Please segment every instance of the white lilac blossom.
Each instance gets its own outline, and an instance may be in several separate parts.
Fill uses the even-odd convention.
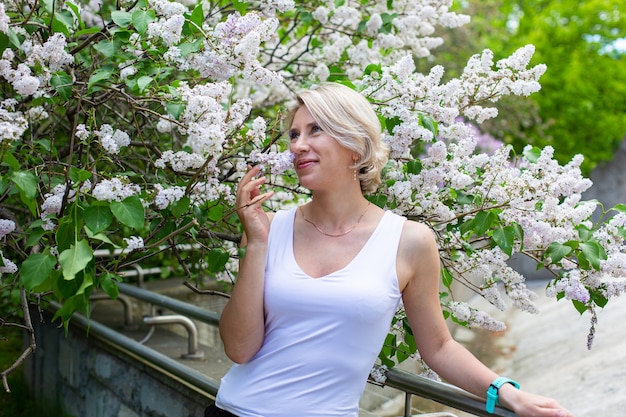
[[[5,100],[4,102],[0,102],[0,143],[7,141],[12,141],[20,139],[28,127],[28,122],[21,112],[14,112],[10,110],[9,103]]]
[[[130,138],[128,134],[118,129],[114,130],[112,126],[108,124],[103,124],[99,131],[95,131],[94,134],[100,138],[101,145],[108,153],[113,154],[118,154],[122,148],[128,146],[130,143]]]
[[[66,193],[66,184],[61,184],[57,185],[48,193],[44,194],[44,200],[41,206],[40,218],[44,221],[43,230],[53,230],[55,226],[53,218],[59,214],[63,203],[63,199],[66,198],[68,203],[75,201],[77,194],[76,189],[72,188],[74,184],[70,182],[70,188]],[[86,194],[91,188],[91,181],[87,180],[81,184],[79,191]]]
[[[234,204],[235,198],[232,188],[229,187],[221,182],[216,178],[211,178],[209,180],[195,184],[190,191],[190,196],[191,204],[195,206],[202,206],[204,203],[218,201],[223,198],[228,204]]]
[[[33,66],[39,64],[47,68],[50,73],[56,72],[57,71],[72,63],[74,60],[73,56],[66,51],[66,37],[61,33],[55,33],[47,39],[45,43],[41,45],[37,44],[33,44],[27,56],[26,65]]]
[[[4,238],[7,235],[11,233],[15,230],[16,226],[14,221],[13,220],[5,219],[0,219],[0,239]]]
[[[260,170],[265,171],[268,167],[272,175],[279,175],[293,166],[293,161],[294,155],[289,151],[280,152],[272,151],[265,153],[255,150],[250,153],[249,158],[250,162],[259,164]]]
[[[12,261],[4,257],[1,250],[0,252],[0,256],[2,260],[3,265],[0,265],[0,274],[5,273],[13,273],[17,272],[18,269],[16,264]]]
[[[7,15],[5,11],[5,7],[3,3],[0,3],[0,32],[7,34],[9,33],[9,27],[10,19]]]
[[[254,145],[259,147],[262,146],[264,141],[266,137],[266,133],[267,125],[265,119],[261,117],[256,117],[253,121],[251,127],[248,131],[246,135],[252,142]]]
[[[149,0],[148,4],[156,12],[157,16],[161,16],[166,18],[170,18],[178,15],[182,15],[188,12],[187,7],[186,7],[178,2],[174,2],[167,0]]]
[[[123,177],[114,177],[116,178],[102,180],[96,184],[92,192],[93,197],[99,201],[121,201],[129,197],[138,195],[141,191],[139,186],[129,182],[127,178]]]
[[[154,22],[151,22],[148,26],[148,36],[162,39],[167,46],[171,46],[177,44],[181,39],[182,28],[185,22],[185,17],[181,14],[175,14],[168,18],[164,19],[160,19]]]
[[[91,134],[91,133],[86,127],[84,124],[78,124],[76,128],[75,133],[76,137],[80,140],[86,140]]]
[[[165,169],[168,165],[171,166],[172,170],[176,172],[184,172],[190,169],[197,169],[203,166],[206,160],[206,158],[199,154],[182,151],[174,152],[169,150],[162,153],[161,157],[155,161],[155,166],[158,168]]]
[[[159,184],[155,184],[154,187],[157,193],[154,199],[154,203],[157,209],[161,210],[165,209],[170,205],[175,202],[179,201],[185,194],[185,188],[176,186],[172,187],[166,188]]]
[[[505,323],[494,319],[486,313],[473,308],[468,304],[464,302],[451,302],[446,304],[446,306],[455,317],[462,322],[466,322],[469,327],[475,326],[493,331],[502,331],[506,329]]]
[[[127,244],[126,249],[129,251],[140,249],[144,247],[144,242],[142,237],[138,236],[132,236],[128,238],[123,238],[123,241]]]

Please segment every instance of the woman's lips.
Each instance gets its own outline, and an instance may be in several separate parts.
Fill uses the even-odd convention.
[[[300,169],[306,168],[310,166],[316,162],[317,161],[311,160],[300,160],[298,161],[297,162],[297,168]]]

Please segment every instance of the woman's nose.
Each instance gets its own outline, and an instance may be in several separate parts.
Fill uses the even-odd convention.
[[[309,149],[308,148],[308,143],[304,135],[299,135],[296,139],[292,139],[290,146],[290,150],[294,153],[300,153],[304,152]]]

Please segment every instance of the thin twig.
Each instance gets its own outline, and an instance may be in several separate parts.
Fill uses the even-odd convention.
[[[24,316],[24,327],[29,334],[30,344],[22,353],[18,359],[8,368],[1,373],[0,374],[4,388],[7,393],[11,393],[8,383],[7,376],[19,367],[31,353],[35,352],[36,346],[35,333],[32,325],[25,288],[22,286],[20,289],[21,302]]]

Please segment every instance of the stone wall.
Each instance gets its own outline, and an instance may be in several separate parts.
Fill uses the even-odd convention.
[[[45,311],[42,322],[37,311],[32,316],[37,338],[37,348],[24,365],[24,376],[37,404],[47,404],[64,411],[64,417],[201,417],[206,406],[212,402],[211,398],[169,376],[157,371],[137,358],[122,352],[115,352],[95,338],[86,337],[84,330],[70,325],[66,336],[64,329],[51,321],[51,314]]]

